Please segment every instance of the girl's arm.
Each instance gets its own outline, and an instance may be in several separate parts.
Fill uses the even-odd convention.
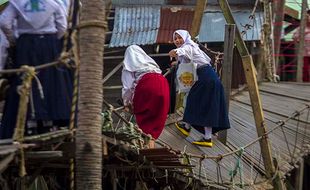
[[[189,60],[192,59],[192,47],[190,45],[186,45],[183,47],[177,48],[170,51],[169,54],[170,57],[183,58],[184,60],[184,58]]]
[[[133,73],[123,69],[121,78],[123,87],[122,90],[122,97],[124,105],[124,106],[128,106],[128,105],[132,104],[133,89],[135,78]]]
[[[15,39],[14,40],[13,23],[15,19],[16,19],[17,15],[16,9],[10,4],[8,4],[8,5],[4,10],[0,16],[0,28],[2,29],[10,43],[14,43]]]

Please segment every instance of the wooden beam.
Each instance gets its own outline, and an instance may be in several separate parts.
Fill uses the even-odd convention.
[[[226,24],[225,27],[225,31],[224,50],[224,62],[222,68],[222,82],[224,87],[226,103],[227,110],[229,110],[229,106],[231,89],[232,70],[233,60],[233,53],[234,47],[235,33],[236,25],[232,24]],[[227,138],[227,130],[225,130],[219,132],[219,137],[218,139],[224,144],[226,144]]]
[[[123,62],[120,62],[116,67],[115,65],[115,69],[114,67],[111,72],[104,76],[104,78],[102,82],[103,85],[111,76],[112,76],[123,66]]]
[[[200,28],[203,15],[207,1],[208,0],[197,0],[196,3],[195,11],[194,12],[194,16],[192,24],[190,33],[192,37],[196,37],[199,33]]]
[[[297,53],[298,54],[297,61],[297,66],[296,81],[298,82],[302,82],[303,80],[302,78],[303,72],[304,56],[304,49],[305,41],[304,43],[305,37],[305,30],[308,18],[307,18],[308,16],[306,11],[307,5],[307,0],[303,0],[302,2],[301,15],[301,23],[299,33],[299,39]]]
[[[25,154],[26,158],[37,159],[42,159],[46,158],[48,159],[55,158],[59,158],[63,157],[63,152],[61,151],[27,151]]]
[[[12,154],[7,155],[5,158],[0,161],[0,174],[3,173],[8,166],[10,162],[14,159],[15,153],[10,153]]]
[[[275,66],[277,70],[279,63],[279,56],[281,41],[282,28],[283,24],[284,14],[285,0],[279,0],[275,3],[274,4],[275,7],[274,18],[275,16],[274,21],[274,52],[276,56],[275,57]]]
[[[268,131],[266,129],[262,107],[261,100],[259,95],[258,86],[254,70],[254,69],[250,66],[254,64],[250,62],[253,62],[252,58],[249,54],[248,56],[243,56],[242,58],[243,66],[245,71],[246,79],[248,85],[250,96],[251,104],[254,116],[257,132],[259,137],[263,137],[260,141],[260,146],[263,160],[266,171],[267,178],[271,178],[275,175],[276,175],[275,180],[274,178],[273,184],[275,189],[280,190],[284,189],[284,185],[280,178],[279,174],[276,174],[275,173],[275,169],[272,156],[270,143],[268,139],[268,136],[264,134]]]
[[[305,165],[304,163],[304,159],[302,158],[299,162],[299,166],[300,167],[296,168],[297,172],[295,178],[296,176],[295,181],[295,189],[298,190],[303,190],[303,186],[304,172]]]
[[[243,67],[245,74],[250,96],[251,104],[254,116],[257,132],[259,137],[264,137],[260,141],[261,152],[267,176],[270,180],[275,174],[275,177],[273,183],[275,189],[284,189],[284,185],[280,178],[279,174],[275,173],[275,169],[272,157],[270,145],[267,134],[265,136],[266,130],[263,111],[260,97],[258,87],[256,76],[255,69],[251,55],[250,55],[237,27],[236,34],[236,42],[240,55],[241,53]],[[222,10],[227,23],[231,24],[235,24],[234,18],[233,18],[230,7],[227,0],[218,0],[219,3]]]
[[[235,40],[237,47],[238,50],[242,58],[242,56],[250,55],[244,41],[243,40],[240,32],[237,26],[235,36]],[[227,0],[218,0],[221,8],[222,10],[227,23],[230,24],[234,24],[236,25],[235,21],[232,14],[231,10],[228,4]]]
[[[105,90],[109,90],[122,89],[123,86],[119,85],[115,86],[103,86],[104,91]]]

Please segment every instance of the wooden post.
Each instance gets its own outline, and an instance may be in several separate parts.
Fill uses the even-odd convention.
[[[234,42],[235,36],[235,30],[236,26],[233,24],[226,24],[225,26],[225,30],[224,49],[224,60],[222,68],[222,81],[224,88],[225,92],[225,96],[227,108],[228,111],[229,109],[230,96],[231,88],[232,71],[233,57]],[[218,139],[224,144],[226,144],[227,138],[227,130],[225,130],[219,132],[219,137]]]
[[[301,190],[303,189],[303,185],[304,171],[305,164],[304,163],[304,159],[302,158],[299,163],[299,167],[297,169],[295,181],[295,189],[297,190]]]
[[[275,68],[278,69],[279,61],[279,57],[281,41],[282,27],[283,26],[284,12],[285,0],[276,0],[278,1],[274,3],[275,7],[274,17],[275,15],[274,24],[274,52],[276,56],[275,57]]]
[[[301,15],[301,22],[300,26],[299,37],[298,42],[299,40],[298,47],[298,51],[297,49],[298,54],[297,61],[296,81],[298,82],[302,82],[303,67],[304,61],[303,62],[304,54],[304,48],[305,42],[304,44],[305,34],[305,29],[308,18],[306,11],[307,5],[307,0],[303,0],[302,2]]]
[[[197,0],[196,3],[195,11],[190,33],[192,37],[196,37],[199,33],[202,17],[205,9],[205,6],[207,2],[207,0]]]
[[[275,169],[272,157],[270,145],[267,134],[265,135],[266,131],[262,106],[259,94],[258,86],[256,77],[255,73],[255,69],[252,58],[249,54],[244,42],[241,37],[240,31],[236,27],[236,42],[239,53],[241,54],[243,67],[245,74],[250,96],[251,104],[254,115],[255,123],[257,131],[259,137],[264,136],[260,141],[260,146],[263,160],[266,172],[266,174],[269,179],[276,175],[273,181],[274,188],[280,190],[284,189],[284,185],[279,176],[279,174],[275,174]],[[218,0],[222,10],[227,23],[232,24],[236,24],[233,17],[227,0]]]

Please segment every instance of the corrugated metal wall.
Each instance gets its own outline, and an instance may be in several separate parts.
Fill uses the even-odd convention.
[[[223,42],[224,40],[224,34],[226,21],[222,13],[223,12],[205,12],[203,16],[200,30],[199,35],[199,41],[202,42]],[[238,28],[240,32],[242,31],[246,31],[244,35],[243,34],[243,39],[247,41],[260,40],[261,35],[260,33],[262,28],[263,20],[263,13],[261,12],[256,12],[255,15],[255,19],[251,20],[249,17],[251,13],[250,11],[240,11],[236,12],[233,12],[233,15],[236,22]],[[245,30],[244,25],[248,24],[252,25],[252,28],[248,30]]]
[[[115,7],[115,15],[114,26],[110,43],[110,47],[116,47],[127,46],[133,44],[141,45],[150,44],[154,44],[156,41],[159,26],[160,22],[160,6],[134,6],[130,7]]]

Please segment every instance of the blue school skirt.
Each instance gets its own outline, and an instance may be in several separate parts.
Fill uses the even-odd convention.
[[[70,116],[72,93],[73,87],[71,71],[64,66],[59,65],[40,70],[38,71],[37,76],[43,88],[44,99],[41,98],[36,80],[32,80],[32,106],[29,102],[27,117],[28,120],[57,121],[69,121]],[[16,40],[16,56],[14,66],[14,68],[18,68],[23,65],[36,66],[56,61],[60,54],[59,41],[56,34],[23,34]],[[16,75],[10,78],[10,86],[6,97],[0,129],[0,138],[3,139],[12,137],[14,131],[18,109],[19,101],[19,96],[16,90],[17,86],[21,84],[21,75]]]
[[[230,126],[225,100],[224,90],[222,84],[217,75],[213,69],[210,65],[206,65],[201,67],[197,69],[198,80],[192,87],[189,92],[187,99],[183,120],[191,125],[200,132],[204,134],[204,127],[212,127],[212,133],[215,133],[221,130],[228,129],[230,128]]]

